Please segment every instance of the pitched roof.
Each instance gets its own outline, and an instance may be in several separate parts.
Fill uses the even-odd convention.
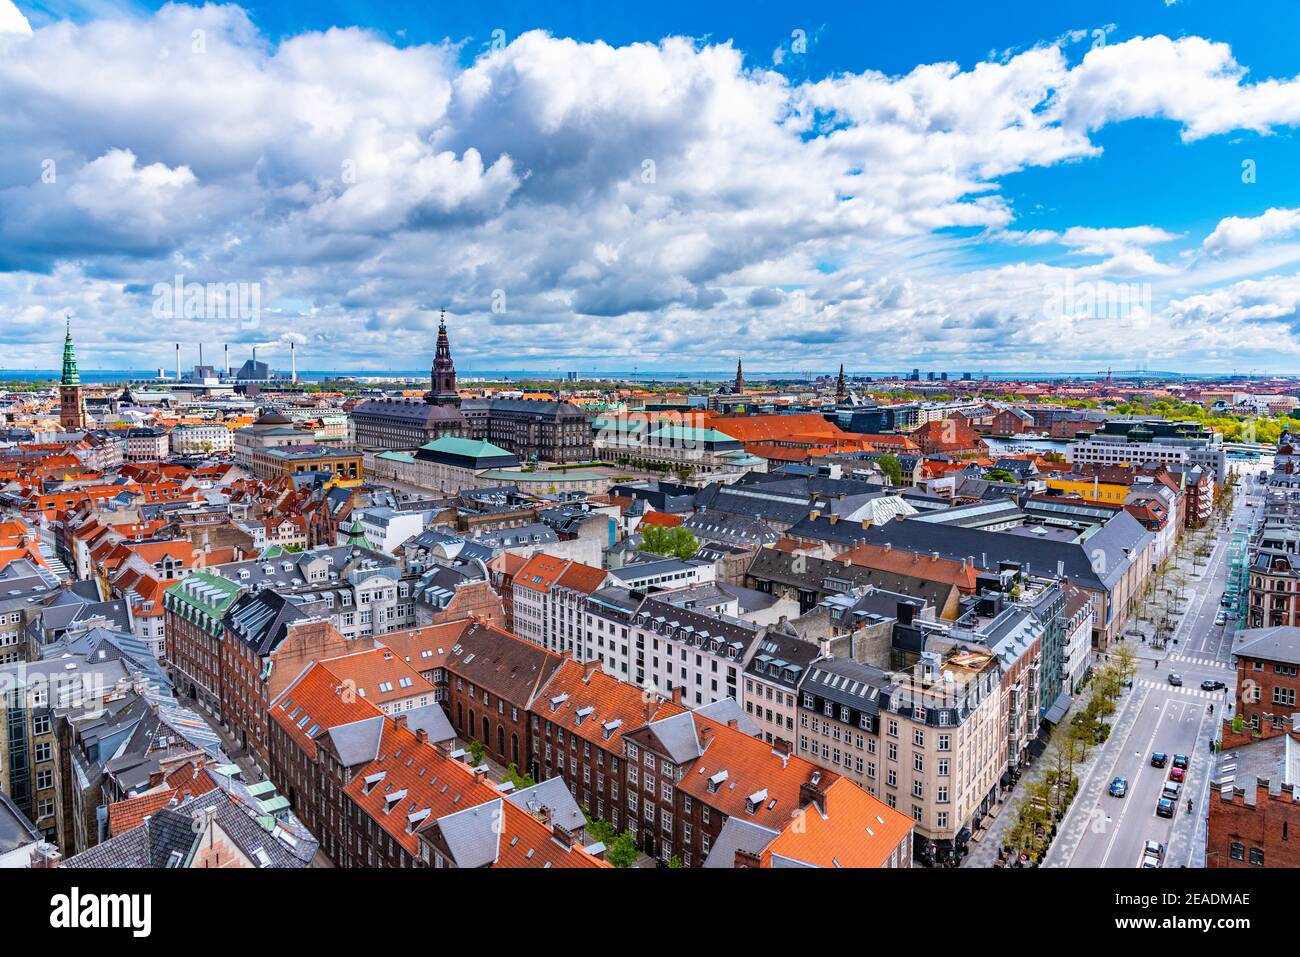
[[[560,558],[538,551],[515,573],[513,580],[514,585],[534,591],[546,593],[555,587],[564,587],[587,594],[599,588],[606,578],[605,570],[574,561]]]
[[[686,709],[658,696],[647,702],[644,691],[634,685],[620,681],[597,667],[587,668],[575,660],[565,660],[546,685],[533,710],[541,717],[606,750],[618,751],[623,734],[654,720],[684,713]]]

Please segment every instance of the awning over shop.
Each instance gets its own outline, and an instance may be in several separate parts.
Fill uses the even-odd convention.
[[[1044,719],[1046,722],[1054,725],[1060,722],[1072,704],[1073,698],[1067,693],[1063,692],[1057,698],[1045,714]]]

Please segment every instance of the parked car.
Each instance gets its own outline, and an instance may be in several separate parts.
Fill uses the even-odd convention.
[[[1221,597],[1221,604],[1224,608],[1231,607],[1233,599],[1229,594],[1225,593]]]
[[[1155,813],[1159,816],[1167,818],[1173,818],[1175,811],[1175,805],[1173,801],[1167,798],[1163,797],[1158,800]]]
[[[1145,868],[1158,868],[1162,866],[1161,861],[1157,858],[1149,854],[1144,854],[1141,860],[1140,867]]]
[[[1109,789],[1110,795],[1117,797],[1122,798],[1126,795],[1128,784],[1127,780],[1122,777],[1116,777],[1112,782]]]
[[[1143,851],[1144,856],[1150,856],[1155,857],[1159,862],[1164,860],[1166,849],[1166,844],[1152,840],[1146,840]]]
[[[1184,782],[1185,770],[1176,766],[1171,768],[1169,774],[1169,780],[1173,782],[1180,783]]]
[[[1173,766],[1185,770],[1188,768],[1189,760],[1188,756],[1184,754],[1175,754],[1173,757]]]
[[[1163,787],[1162,793],[1162,797],[1167,798],[1173,801],[1177,801],[1181,787],[1180,783],[1173,781],[1166,781]]]
[[[1206,679],[1201,684],[1201,689],[1207,691],[1214,691],[1226,689],[1226,685],[1224,682],[1210,679]]]
[[[1168,755],[1161,752],[1154,752],[1151,757],[1151,766],[1159,768],[1164,768],[1168,761]]]
[[[1226,624],[1226,611],[1221,610],[1215,615],[1214,624],[1220,626]]]
[[[1181,676],[1177,673],[1169,673],[1167,676],[1167,680],[1170,686],[1181,687],[1183,683]]]

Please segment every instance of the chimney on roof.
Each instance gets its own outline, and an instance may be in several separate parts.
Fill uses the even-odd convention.
[[[734,729],[739,729],[739,724],[738,719],[734,718],[730,718],[727,722],[727,727]]]
[[[760,859],[759,855],[740,849],[735,850],[734,864],[734,868],[760,868]]]
[[[427,744],[429,739],[427,730],[423,728],[417,728],[415,731],[415,735],[418,743],[423,744]]]
[[[594,673],[600,669],[601,665],[601,659],[597,657],[589,660],[583,663],[583,680],[584,684],[588,683]]]
[[[792,752],[792,742],[779,736],[774,736],[772,743],[772,753],[782,758],[783,764],[790,756]]]
[[[578,835],[561,826],[559,823],[552,823],[552,834],[555,840],[569,848],[574,847],[578,842]]]
[[[814,771],[810,779],[800,785],[799,794],[799,808],[804,808],[811,804],[815,805],[819,813],[825,814],[825,787],[822,783],[822,775],[820,771]]]
[[[676,685],[671,692],[671,700],[676,705],[682,705],[683,697],[683,687],[680,685]]]
[[[393,718],[394,727],[401,730],[407,730],[407,715],[403,714],[399,714]]]
[[[916,608],[913,603],[906,601],[901,601],[897,603],[896,615],[899,624],[906,625],[911,625],[914,620]]]
[[[819,510],[814,509],[810,511],[809,518],[812,521],[817,521],[820,517],[821,514]]]
[[[892,549],[892,542],[887,541],[882,546],[883,550],[887,552]]]

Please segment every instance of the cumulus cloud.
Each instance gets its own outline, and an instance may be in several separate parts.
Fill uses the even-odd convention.
[[[1220,221],[1214,230],[1202,243],[1202,249],[1205,253],[1215,257],[1246,252],[1267,241],[1292,235],[1300,230],[1300,208],[1271,208],[1257,217],[1228,217]]]
[[[1142,115],[1174,120],[1188,141],[1238,128],[1263,132],[1300,120],[1294,79],[1251,82],[1226,45],[1194,38],[1143,38],[1096,48],[1072,66],[1058,44],[1045,44],[964,69],[953,63],[925,64],[897,77],[869,71],[805,82],[750,62],[733,45],[677,37],[618,46],[529,32],[462,65],[452,43],[399,46],[366,29],[334,29],[270,41],[239,7],[169,5],[139,20],[51,24],[0,45],[0,324],[11,341],[65,307],[112,331],[93,344],[103,364],[155,365],[147,290],[174,277],[260,284],[264,327],[248,331],[181,319],[169,339],[298,344],[301,369],[314,349],[332,365],[425,365],[440,308],[456,316],[457,356],[466,367],[516,361],[605,362],[634,346],[648,363],[709,364],[722,340],[774,355],[843,355],[847,344],[883,359],[910,359],[917,342],[961,356],[999,339],[1005,354],[1078,356],[1125,342],[1121,329],[1061,333],[1042,303],[1070,275],[1083,282],[1175,276],[1185,267],[1160,248],[1180,238],[1156,225],[1021,231],[1000,179],[1020,170],[1100,157],[1094,131]],[[971,270],[954,264],[962,247],[952,230],[972,230],[1035,255],[1059,254],[1068,265]],[[1223,221],[1204,249],[1225,257],[1285,231],[1278,218],[1252,226]],[[22,339],[15,354],[38,366],[49,347]],[[1149,321],[1173,323],[1176,317],[1153,309]]]

